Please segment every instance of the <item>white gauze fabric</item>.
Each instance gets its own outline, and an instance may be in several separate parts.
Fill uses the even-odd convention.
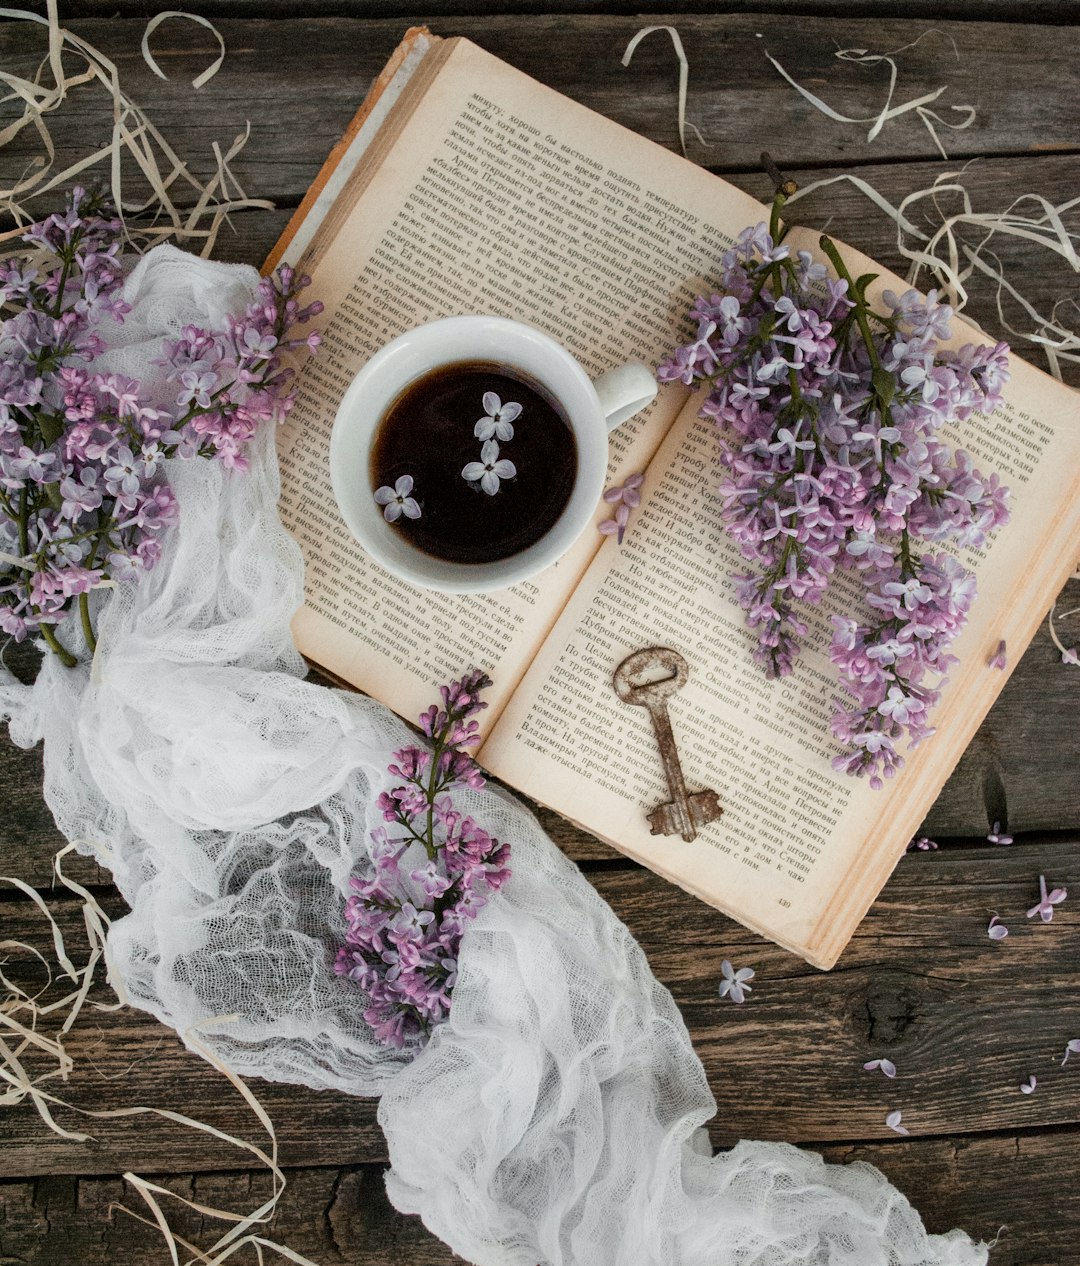
[[[96,662],[69,671],[48,654],[33,687],[0,677],[0,710],[18,744],[44,741],[46,798],[67,838],[111,870],[131,910],[110,931],[110,951],[131,1000],[182,1033],[192,1027],[239,1074],[381,1097],[379,1114],[393,1164],[386,1185],[397,1209],[416,1214],[459,1254],[480,1266],[978,1266],[988,1253],[961,1233],[930,1237],[906,1199],[869,1165],[828,1166],[816,1155],[775,1143],[746,1143],[713,1158],[703,1126],[716,1108],[680,1014],[627,930],[520,803],[495,788],[459,794],[464,808],[512,848],[513,876],[464,934],[451,1017],[413,1061],[375,1042],[361,1018],[364,999],[357,986],[332,971],[349,874],[371,872],[368,841],[391,752],[411,737],[404,724],[367,698],[307,683],[288,629],[302,595],[302,558],[278,520],[274,436],[255,441],[248,474],[234,475],[209,462],[173,462],[169,474],[182,511],[159,566],[139,583],[96,594],[99,646]],[[134,310],[114,338],[109,367],[155,384],[164,405],[171,394],[154,365],[162,340],[188,322],[213,326],[248,301],[258,279],[252,269],[212,264],[161,246],[138,263],[125,287]],[[77,621],[68,621],[60,636],[79,648]]]

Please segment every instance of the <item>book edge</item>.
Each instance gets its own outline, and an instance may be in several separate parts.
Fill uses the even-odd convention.
[[[345,131],[333,147],[308,190],[264,261],[260,271],[265,277],[277,266],[307,219],[364,125],[372,114],[408,57],[426,42],[425,53],[443,41],[441,37],[433,35],[427,26],[422,25],[409,28],[372,84]]]

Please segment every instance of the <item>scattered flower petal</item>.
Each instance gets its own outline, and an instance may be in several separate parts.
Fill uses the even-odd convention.
[[[1029,1075],[1028,1081],[1020,1083],[1019,1088],[1022,1094],[1029,1095],[1035,1092],[1037,1084],[1037,1078],[1033,1075]]]
[[[1062,663],[1067,665],[1080,666],[1080,655],[1075,647],[1062,650],[1061,657]]]
[[[1006,640],[1000,640],[996,651],[989,660],[989,666],[1004,671],[1007,666],[1007,649]]]
[[[998,916],[994,914],[989,923],[987,929],[987,934],[993,941],[1000,941],[1006,938],[1009,934],[1008,929],[1000,920]]]
[[[891,1079],[896,1077],[896,1067],[893,1062],[884,1058],[871,1060],[863,1064],[863,1070],[870,1071],[880,1069],[885,1076]]]
[[[991,831],[986,837],[987,841],[999,845],[1012,845],[1014,837],[1002,831],[1000,822],[995,820]]]
[[[721,973],[723,978],[719,987],[719,997],[729,996],[734,1003],[742,1003],[745,999],[745,995],[753,990],[748,982],[755,977],[755,970],[747,968],[734,969],[730,961],[726,959],[721,963]]]
[[[885,1124],[892,1130],[898,1134],[903,1135],[910,1135],[909,1129],[901,1124],[902,1113],[898,1109],[889,1113],[885,1120]]]
[[[1065,1057],[1062,1061],[1062,1067],[1068,1062],[1070,1054],[1080,1054],[1080,1039],[1072,1039],[1066,1043]]]
[[[1040,887],[1040,901],[1027,911],[1027,918],[1033,918],[1037,913],[1044,923],[1050,923],[1053,918],[1053,907],[1065,901],[1067,897],[1067,890],[1063,888],[1055,888],[1048,892],[1044,875],[1040,875],[1039,879]]]

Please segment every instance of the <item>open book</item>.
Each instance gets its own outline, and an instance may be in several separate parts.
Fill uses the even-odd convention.
[[[415,590],[378,567],[356,544],[338,513],[328,474],[329,435],[340,397],[365,360],[399,332],[437,317],[474,311],[518,318],[552,334],[594,375],[632,358],[655,364],[684,335],[689,305],[741,228],[767,218],[766,208],[713,175],[545,87],[467,42],[410,31],[268,262],[291,262],[313,275],[313,292],[325,303],[322,349],[301,370],[297,404],[280,435],[281,511],[306,559],[306,604],[295,619],[296,642],[310,659],[412,719],[427,702],[434,684],[480,666],[494,678],[478,758],[492,773],[595,833],[634,859],[822,968],[834,964],[1006,680],[988,661],[1003,637],[1015,663],[1073,566],[1080,536],[1080,407],[1073,393],[1014,357],[1006,405],[991,418],[976,417],[953,436],[1012,488],[1012,522],[983,550],[962,555],[978,573],[979,597],[955,652],[961,657],[934,716],[938,729],[882,792],[832,770],[829,722],[837,686],[827,657],[829,611],[842,609],[844,577],[813,622],[794,676],[769,682],[751,659],[752,642],[728,578],[740,559],[717,522],[718,447],[688,388],[666,386],[651,409],[613,433],[609,483],[644,469],[644,498],[622,545],[589,530],[565,558],[532,581],[498,593],[462,597]],[[632,651],[656,644],[676,648],[690,664],[690,682],[670,701],[672,722],[689,790],[715,789],[726,812],[692,841],[650,834],[646,813],[670,798],[647,712],[619,701],[612,671]],[[844,251],[853,274],[880,270],[854,251]],[[794,245],[816,250],[816,233],[794,233]],[[956,342],[982,338],[959,321]],[[876,289],[904,283],[883,273]]]

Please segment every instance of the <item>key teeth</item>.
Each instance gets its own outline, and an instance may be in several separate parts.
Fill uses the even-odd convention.
[[[669,811],[674,807],[669,803],[659,806],[647,815],[650,826],[650,834],[656,836],[665,836],[677,833],[678,827],[674,825]]]
[[[707,790],[694,794],[689,798],[691,815],[697,826],[703,826],[710,822],[718,820],[724,811],[719,802],[718,792]]]
[[[723,813],[716,791],[706,790],[688,796],[688,805],[693,828],[702,827],[718,819]],[[675,803],[671,801],[658,806],[647,815],[651,834],[668,836],[680,834],[680,828],[676,820]],[[696,836],[696,829],[687,841],[691,842]]]

